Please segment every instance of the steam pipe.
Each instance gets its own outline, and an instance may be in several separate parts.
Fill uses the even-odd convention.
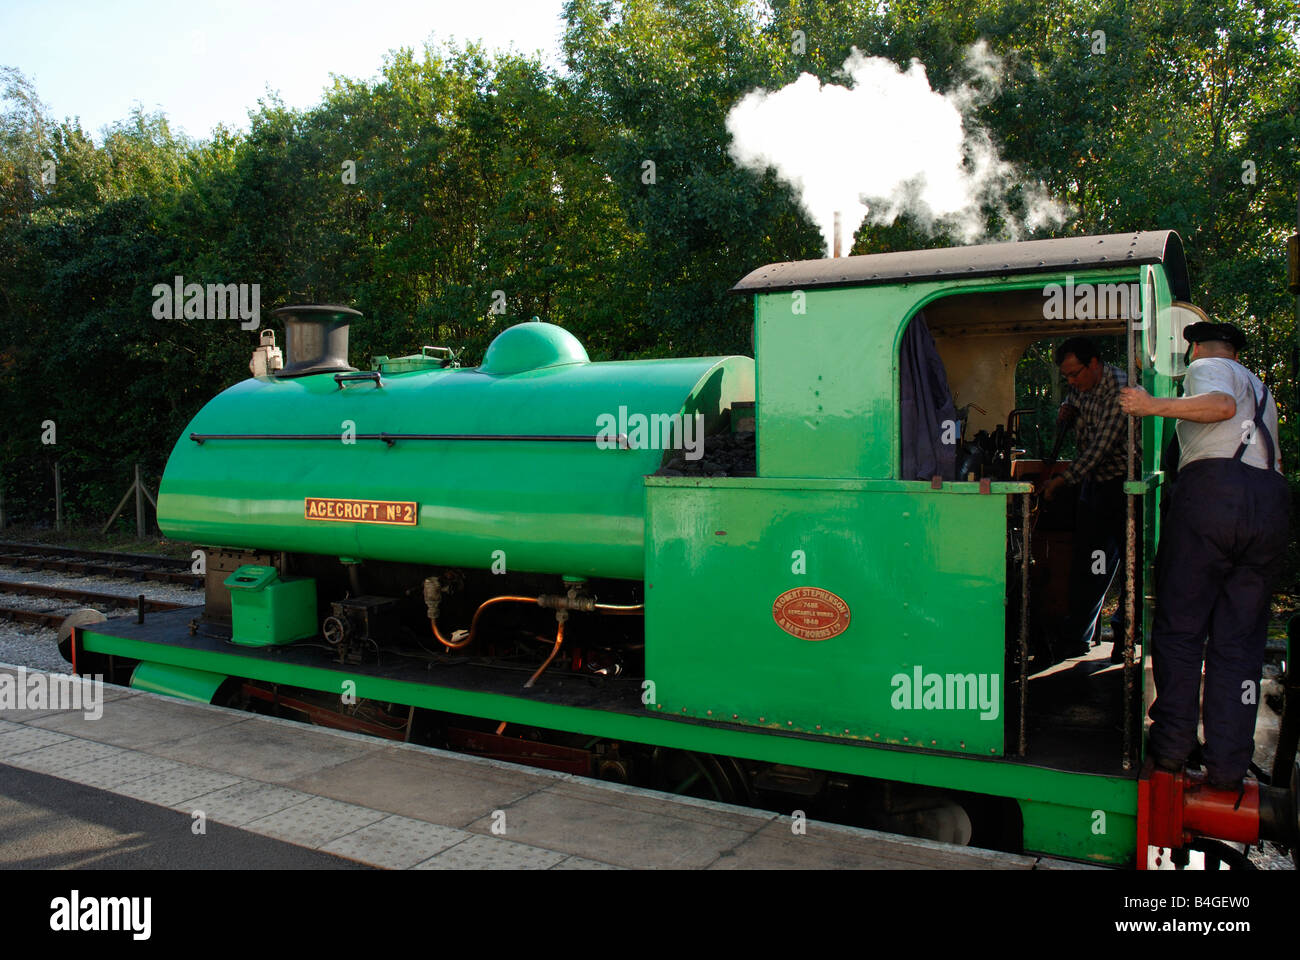
[[[489,599],[480,605],[473,616],[469,631],[453,631],[453,638],[449,640],[443,637],[438,628],[435,617],[430,619],[431,627],[436,638],[441,644],[449,649],[460,649],[469,645],[477,635],[477,627],[483,612],[487,607],[500,603],[511,602],[539,604],[539,598],[531,597],[503,595]],[[464,636],[458,639],[455,637],[456,632],[464,632]]]
[[[644,615],[644,604],[628,605],[600,604],[585,598],[577,598],[575,603],[565,596],[553,595],[542,595],[535,597],[504,595],[488,599],[477,608],[468,631],[455,631],[450,639],[444,637],[438,628],[436,615],[429,617],[434,637],[447,649],[461,649],[468,646],[476,637],[481,616],[487,607],[504,602],[535,604],[541,607],[560,611],[575,610],[613,615],[629,616]],[[455,635],[462,632],[466,635],[460,637]]]
[[[561,620],[558,624],[554,645],[550,654],[545,661],[530,678],[525,684],[523,688],[528,689],[533,687],[536,681],[549,666],[555,658],[559,651],[563,641],[565,621]]]
[[[630,605],[614,605],[597,603],[593,606],[595,612],[613,615],[644,615],[644,604]]]

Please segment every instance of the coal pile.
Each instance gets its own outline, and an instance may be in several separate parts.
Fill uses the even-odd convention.
[[[755,434],[751,432],[725,432],[704,438],[701,459],[687,460],[684,451],[675,451],[673,457],[657,472],[657,476],[756,477],[756,453]]]

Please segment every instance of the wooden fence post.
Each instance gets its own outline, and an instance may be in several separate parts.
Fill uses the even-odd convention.
[[[59,461],[55,460],[53,468],[54,472],[55,502],[56,513],[55,520],[55,525],[56,531],[62,531],[62,519],[63,515],[62,506],[62,493],[60,467]]]
[[[134,481],[136,508],[137,532],[137,540],[145,540],[145,523],[143,485],[141,479],[140,466],[137,462],[134,469]]]
[[[124,494],[116,508],[102,529],[101,534],[106,533],[123,509],[134,492],[136,501],[137,539],[144,540],[146,532],[146,524],[144,506],[146,500],[157,512],[157,502],[144,485],[142,478],[140,466],[137,462],[134,467],[134,477],[133,482]]]

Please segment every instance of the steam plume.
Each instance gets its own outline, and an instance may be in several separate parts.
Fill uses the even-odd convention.
[[[966,115],[996,91],[1002,63],[981,41],[967,50],[966,64],[975,81],[944,94],[930,88],[924,65],[915,59],[905,72],[884,58],[867,57],[855,48],[842,67],[850,85],[822,84],[810,73],[778,91],[753,90],[735,105],[727,118],[731,155],[738,165],[758,171],[770,167],[797,191],[802,204],[821,231],[829,251],[835,210],[843,211],[848,237],[869,217],[874,224],[889,224],[906,211],[930,233],[942,228],[971,243],[985,234],[984,206],[998,210],[1012,238],[1040,226],[1064,222],[1066,209],[1049,197],[1041,183],[1025,183],[999,154],[985,131],[966,123]],[[1025,202],[1025,214],[1019,218],[1009,208],[1004,195],[1018,185]]]

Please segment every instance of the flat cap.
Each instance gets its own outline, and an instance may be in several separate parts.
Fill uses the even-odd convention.
[[[1183,335],[1188,344],[1206,341],[1215,340],[1229,342],[1238,352],[1246,346],[1246,336],[1238,327],[1230,323],[1212,322],[1203,321],[1192,324],[1184,329]]]

